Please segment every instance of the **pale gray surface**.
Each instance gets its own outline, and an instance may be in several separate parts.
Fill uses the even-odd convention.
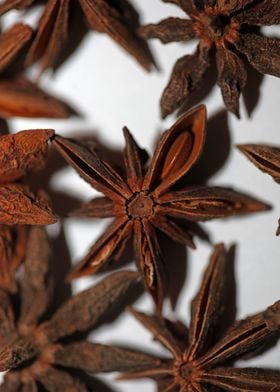
[[[78,132],[96,132],[104,142],[114,147],[123,147],[121,128],[125,125],[133,132],[138,142],[152,151],[153,143],[160,131],[173,123],[175,116],[162,123],[159,118],[158,101],[161,93],[167,81],[173,64],[177,58],[193,50],[194,44],[174,44],[164,45],[154,41],[152,45],[162,72],[147,74],[115,44],[104,35],[92,33],[88,35],[75,55],[52,77],[44,76],[42,83],[51,91],[71,99],[84,114],[84,118],[65,121],[31,120],[19,119],[12,122],[13,131],[25,129],[51,127],[64,136]],[[233,115],[229,115],[229,125],[231,140],[231,150],[227,161],[223,168],[210,180],[217,185],[230,185],[258,196],[274,206],[272,211],[242,218],[214,221],[204,225],[205,229],[211,231],[213,243],[224,241],[228,245],[237,243],[237,251],[235,267],[238,287],[238,317],[259,311],[279,299],[280,293],[279,277],[280,273],[280,239],[275,236],[277,221],[280,214],[279,200],[280,188],[270,177],[261,173],[234,148],[234,144],[250,142],[264,142],[268,144],[280,144],[280,129],[279,96],[280,80],[273,77],[265,77],[261,86],[261,97],[251,119],[247,117],[243,103],[241,103],[242,120],[235,119]],[[151,337],[131,316],[124,314],[117,322],[94,333],[91,337],[103,343],[129,343],[157,351],[161,350],[157,344],[151,341]],[[197,251],[189,251],[188,270],[186,282],[176,309],[176,314],[184,320],[188,319],[189,302],[198,287],[200,278],[211,250],[210,246],[197,239]],[[65,227],[73,261],[79,259],[102,231],[106,223],[95,221],[86,224],[81,221],[70,220]],[[68,190],[72,194],[83,195],[84,200],[93,197],[93,191],[70,167],[55,175],[53,185],[58,189]],[[181,14],[174,6],[165,4],[158,0],[134,0],[133,3],[143,10],[143,22],[156,22],[166,16]],[[247,364],[271,367],[279,366],[280,358],[280,345],[263,356],[245,363]],[[216,86],[204,102],[207,106],[210,118],[224,107],[219,90]],[[153,383],[147,382],[121,382],[115,387],[117,391],[154,391]],[[146,294],[135,306],[147,310],[152,309],[150,300]],[[95,277],[81,280],[75,284],[75,289],[79,290],[95,282]],[[223,135],[224,124],[220,123],[221,135]],[[15,14],[8,18],[8,23],[14,18]]]

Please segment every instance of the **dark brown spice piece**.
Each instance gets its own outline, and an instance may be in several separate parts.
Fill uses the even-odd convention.
[[[280,183],[280,150],[277,146],[272,146],[252,144],[245,144],[243,145],[239,145],[237,146],[240,151],[258,168],[265,173],[269,174],[277,183]],[[280,236],[280,218],[278,224],[279,222],[278,228],[276,234]]]
[[[161,106],[162,116],[165,117],[183,105],[189,95],[198,89],[210,64],[210,50],[215,49],[216,63],[218,74],[217,83],[221,90],[225,104],[228,110],[239,116],[239,96],[246,84],[247,74],[244,63],[243,56],[247,57],[248,62],[259,72],[263,74],[268,74],[278,77],[280,76],[280,40],[276,38],[268,38],[261,35],[257,30],[261,26],[275,25],[280,23],[280,6],[278,0],[204,0],[164,0],[162,1],[176,4],[188,15],[190,19],[168,18],[157,24],[144,25],[140,30],[141,35],[146,38],[158,38],[164,43],[179,41],[187,41],[194,38],[198,39],[199,43],[195,54],[184,56],[177,61],[173,69],[170,80],[161,98]]]
[[[191,320],[189,329],[185,328],[185,333],[189,336],[182,341],[170,326],[173,324],[157,316],[151,316],[131,309],[133,315],[147,328],[151,331],[155,339],[161,343],[172,355],[172,359],[161,362],[160,366],[143,368],[138,368],[137,360],[131,364],[130,372],[124,374],[120,379],[151,378],[158,382],[158,392],[192,392],[221,391],[236,392],[253,391],[257,392],[280,391],[280,370],[273,370],[261,368],[235,368],[233,362],[239,359],[254,355],[259,350],[279,337],[280,327],[280,300],[262,312],[242,320],[235,321],[227,330],[220,334],[224,316],[227,312],[228,308],[227,296],[229,288],[225,280],[227,266],[225,249],[223,245],[217,245],[205,273],[199,290],[191,305]]]
[[[0,224],[14,225],[19,224],[42,225],[51,224],[56,222],[56,218],[51,209],[50,203],[46,195],[42,190],[35,194],[30,190],[28,186],[21,181],[28,173],[39,170],[44,166],[48,145],[48,141],[53,135],[53,130],[28,130],[19,132],[15,134],[0,136]]]
[[[128,0],[47,0],[44,10],[39,22],[35,38],[32,44],[27,57],[26,64],[30,65],[39,60],[42,72],[48,68],[56,69],[59,64],[64,53],[65,49],[69,42],[73,21],[76,15],[82,12],[86,22],[90,29],[107,34],[116,42],[138,61],[140,65],[149,70],[154,62],[153,58],[145,41],[137,35],[137,29],[139,26],[139,16]],[[20,0],[16,1],[6,0],[0,6],[0,15],[12,9],[26,9],[40,2],[36,0]]]
[[[32,29],[26,25],[18,23],[0,35],[0,117],[8,118],[17,116],[24,117],[68,118],[72,113],[71,109],[61,101],[46,93],[35,84],[31,82],[22,74],[23,68],[22,62],[33,37]]]
[[[138,273],[126,271],[116,273],[104,279],[94,286],[74,296],[67,301],[46,321],[42,320],[51,302],[53,285],[53,277],[50,267],[50,252],[45,229],[37,226],[31,228],[27,245],[26,257],[23,266],[23,272],[20,276],[20,287],[21,311],[17,320],[8,293],[0,287],[1,300],[0,305],[0,371],[10,370],[4,377],[4,382],[0,387],[0,391],[37,391],[38,385],[43,385],[47,391],[61,391],[84,392],[88,390],[81,379],[71,374],[71,369],[76,368],[93,373],[99,372],[124,371],[128,369],[132,360],[138,360],[145,366],[155,366],[160,361],[148,355],[135,353],[121,348],[101,345],[78,339],[69,339],[75,332],[86,332],[97,324],[103,315],[108,312],[117,300],[121,298],[138,279]],[[62,339],[68,337],[67,341]]]
[[[164,277],[161,250],[157,239],[156,230],[160,230],[173,240],[187,246],[194,247],[191,232],[177,223],[177,217],[187,221],[201,221],[266,210],[268,206],[250,197],[227,188],[199,186],[185,187],[175,186],[187,174],[198,159],[203,147],[205,129],[206,111],[204,106],[200,106],[179,119],[170,129],[162,135],[148,169],[145,165],[147,154],[140,149],[127,129],[123,129],[126,145],[123,153],[126,172],[126,179],[116,172],[110,164],[100,158],[96,152],[70,140],[58,136],[54,137],[54,144],[69,163],[77,170],[81,177],[97,190],[105,194],[105,197],[99,197],[82,206],[75,215],[85,217],[100,218],[115,217],[115,219],[74,270],[71,276],[76,277],[97,272],[111,259],[116,259],[120,256],[129,237],[134,236],[135,254],[138,267],[142,273],[146,285],[153,296],[158,307],[161,308],[164,294]]]
[[[16,272],[19,266],[22,262],[24,258],[26,250],[26,246],[27,236],[28,230],[26,226],[19,226],[21,225],[12,226],[2,225],[1,223],[0,228],[0,290],[4,290],[14,294],[17,290],[16,277]]]

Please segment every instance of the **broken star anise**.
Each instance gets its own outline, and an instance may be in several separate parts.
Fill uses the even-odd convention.
[[[237,145],[238,149],[258,168],[262,171],[268,174],[278,183],[280,183],[280,151],[279,147],[275,146],[262,145],[252,144],[245,144],[243,145]],[[276,234],[280,236],[280,218],[278,224],[278,228]]]
[[[39,60],[41,69],[43,71],[48,68],[56,69],[65,53],[65,48],[70,44],[69,40],[75,39],[69,35],[73,26],[75,17],[81,12],[89,28],[96,31],[107,34],[139,62],[145,69],[149,70],[154,62],[150,51],[145,41],[137,35],[137,29],[139,26],[139,15],[128,0],[47,0],[41,17],[38,26],[35,37],[30,49],[25,64],[30,65]],[[0,6],[0,15],[12,9],[26,9],[40,2],[39,0],[6,0]],[[83,23],[82,20],[78,23]],[[82,24],[79,29],[81,30]]]
[[[261,350],[265,349],[280,336],[280,301],[269,307],[261,313],[233,322],[230,327],[223,328],[226,324],[224,318],[229,309],[228,298],[230,285],[226,283],[227,260],[224,245],[217,245],[205,273],[199,290],[191,305],[191,317],[190,326],[178,329],[175,323],[157,316],[149,315],[132,310],[132,314],[139,320],[170,353],[173,358],[160,361],[160,366],[143,368],[136,362],[131,364],[131,369],[120,378],[124,379],[143,378],[149,377],[158,382],[158,392],[199,392],[214,391],[243,392],[247,391],[264,392],[280,391],[280,370],[275,370],[260,368],[236,368],[233,363],[239,359],[254,355]]]
[[[52,211],[48,198],[43,191],[39,191],[36,195],[31,191],[28,185],[23,183],[22,180],[28,173],[39,170],[44,166],[48,145],[48,140],[52,137],[54,132],[51,130],[28,130],[13,134],[0,136],[0,224],[14,225],[18,224],[41,225],[51,224],[56,222],[56,218]]]
[[[110,260],[121,255],[128,239],[134,235],[135,255],[138,266],[143,275],[146,286],[152,294],[158,307],[161,308],[164,294],[164,277],[160,246],[158,242],[156,231],[160,230],[173,240],[188,246],[194,247],[191,232],[178,223],[178,218],[187,221],[201,221],[266,210],[267,206],[257,200],[227,188],[199,186],[180,186],[179,181],[187,174],[198,159],[202,150],[205,132],[206,111],[204,106],[200,106],[179,119],[160,139],[148,169],[145,164],[147,155],[136,143],[127,129],[123,130],[126,143],[124,151],[125,179],[94,151],[73,141],[57,136],[52,141],[68,162],[77,170],[81,177],[98,191],[104,193],[106,197],[99,197],[87,203],[76,212],[77,216],[103,218],[114,217],[115,219],[72,273],[72,278],[97,272]]]
[[[41,90],[36,84],[29,81],[23,74],[23,61],[33,37],[33,31],[29,26],[19,23],[0,34],[0,117],[7,118],[18,116],[23,117],[68,118],[72,113],[68,105]]]
[[[264,37],[257,30],[261,26],[275,25],[280,23],[280,7],[279,0],[164,0],[163,1],[176,4],[188,15],[189,19],[170,17],[157,24],[151,24],[141,27],[140,32],[143,37],[150,38],[158,38],[164,43],[176,41],[187,41],[194,38],[198,39],[199,43],[195,54],[186,55],[178,60],[173,69],[170,80],[161,98],[161,105],[162,117],[166,116],[182,106],[189,95],[198,89],[210,64],[210,58],[211,50],[214,50],[218,75],[217,83],[221,89],[222,95],[227,109],[239,116],[239,96],[246,84],[247,74],[244,63],[244,57],[259,73],[280,76],[280,39]]]
[[[83,379],[73,375],[71,370],[74,368],[94,373],[99,372],[107,372],[128,369],[132,359],[141,361],[145,366],[154,365],[159,361],[147,355],[139,354],[113,346],[106,346],[89,342],[84,338],[72,336],[78,332],[86,332],[95,326],[117,301],[122,298],[130,287],[135,284],[139,276],[137,272],[129,271],[118,272],[107,277],[94,286],[72,297],[59,307],[51,317],[46,319],[45,315],[51,303],[53,287],[53,278],[50,261],[50,252],[46,232],[43,227],[33,226],[30,230],[27,246],[26,257],[23,264],[23,270],[19,277],[20,293],[20,313],[18,317],[12,304],[12,299],[9,294],[0,288],[0,371],[9,371],[5,374],[3,383],[0,387],[0,391],[6,392],[25,391],[31,392],[39,390],[39,385],[43,385],[46,390],[51,392],[58,391],[84,392],[88,391]]]

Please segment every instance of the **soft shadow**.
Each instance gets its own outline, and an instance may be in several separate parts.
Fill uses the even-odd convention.
[[[161,233],[159,233],[159,242],[161,247],[166,275],[166,282],[167,290],[166,297],[169,298],[172,308],[175,309],[180,294],[185,282],[187,274],[187,252],[186,247],[173,241],[168,237]]]
[[[212,116],[207,122],[206,137],[202,154],[197,162],[185,178],[185,185],[203,185],[215,174],[220,171],[227,162],[231,149],[231,139],[228,121],[228,116],[227,111],[223,109]]]
[[[54,210],[59,216],[65,216],[78,207],[81,203],[81,199],[62,191],[53,189],[50,185],[51,180],[54,174],[66,167],[67,167],[67,163],[62,157],[54,148],[50,148],[49,151],[45,167],[40,171],[36,173],[31,173],[28,177],[27,181],[30,186],[35,190],[42,189],[47,192],[52,202]]]
[[[70,298],[72,293],[70,284],[65,284],[65,279],[69,272],[71,267],[71,259],[69,249],[66,240],[64,230],[62,222],[61,224],[59,235],[52,239],[52,254],[51,258],[52,262],[52,269],[54,277],[55,277],[54,290],[55,295],[52,304],[53,311],[57,309]]]
[[[263,75],[257,71],[247,62],[247,82],[242,94],[243,94],[244,102],[247,112],[248,116],[251,117],[253,113],[257,106],[261,93],[261,86],[264,76],[265,75]]]
[[[6,135],[10,133],[10,130],[7,120],[3,118],[0,118],[0,136],[2,135]]]

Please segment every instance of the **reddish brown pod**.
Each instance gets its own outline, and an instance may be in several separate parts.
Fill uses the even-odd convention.
[[[170,353],[170,357],[163,360],[156,366],[143,368],[136,358],[131,364],[130,371],[124,374],[120,379],[129,379],[150,378],[158,383],[158,392],[184,392],[229,391],[240,392],[249,391],[268,392],[280,390],[280,370],[255,367],[249,367],[239,368],[234,366],[235,361],[258,353],[258,351],[270,346],[280,335],[280,300],[262,312],[234,322],[225,330],[225,317],[229,309],[229,286],[226,279],[227,261],[226,253],[223,245],[217,245],[214,250],[197,294],[191,304],[191,320],[188,328],[181,324],[164,319],[158,316],[148,315],[131,309],[132,314],[149,330],[157,341]]]
[[[27,174],[31,172],[40,170],[44,165],[47,153],[48,143],[54,132],[53,130],[27,130],[13,134],[0,136],[0,224],[15,225],[15,224],[42,225],[52,224],[56,221],[56,217],[52,211],[48,197],[42,190],[36,194],[31,191],[29,186],[22,181]]]
[[[270,175],[277,183],[280,183],[280,151],[279,147],[275,146],[262,145],[254,144],[245,144],[243,145],[238,145],[237,147],[255,166],[263,172]],[[276,235],[280,235],[280,218],[279,220],[279,224]]]
[[[198,38],[199,42],[195,54],[182,56],[174,65],[170,80],[162,95],[161,102],[162,118],[179,109],[186,101],[187,97],[196,91],[202,84],[207,70],[211,62],[211,52],[214,51],[218,73],[217,82],[221,90],[225,105],[228,110],[239,116],[239,97],[246,84],[247,78],[247,73],[244,62],[245,58],[260,74],[267,74],[280,77],[280,40],[276,38],[269,38],[262,35],[258,29],[262,26],[278,25],[280,21],[279,0],[231,0],[227,1],[221,0],[162,0],[166,2],[175,4],[187,14],[187,19],[170,17],[157,24],[149,24],[141,28],[140,32],[143,37],[160,39],[164,43],[179,41],[187,41]]]
[[[34,83],[30,82],[23,74],[23,62],[27,51],[33,39],[33,32],[30,27],[19,22],[7,30],[0,34],[0,116],[4,118],[17,117],[27,117],[66,118],[73,114],[69,106],[58,99],[48,94],[41,89]]]
[[[148,70],[151,68],[154,62],[152,55],[146,43],[137,33],[137,29],[139,26],[139,15],[128,0],[46,0],[35,34],[35,38],[27,55],[26,64],[30,65],[39,60],[41,70],[43,71],[49,68],[56,69],[67,56],[66,48],[71,47],[85,28],[84,23],[92,30],[106,34],[136,59],[141,66]],[[0,15],[13,9],[28,9],[36,4],[40,4],[40,0],[6,0],[0,6]]]
[[[87,255],[78,265],[71,274],[73,278],[97,272],[110,260],[119,258],[129,238],[133,236],[136,261],[145,281],[146,286],[153,296],[157,305],[160,309],[165,292],[164,281],[164,265],[157,235],[158,230],[164,233],[176,242],[193,247],[192,231],[180,224],[180,220],[187,223],[264,211],[268,206],[253,198],[228,188],[216,187],[180,185],[180,181],[190,170],[197,161],[202,151],[205,133],[206,111],[203,105],[188,113],[180,119],[167,131],[161,137],[147,168],[147,155],[137,144],[127,129],[123,130],[126,144],[123,154],[125,169],[124,176],[117,172],[110,163],[102,159],[94,150],[68,139],[57,136],[53,139],[54,144],[72,167],[94,188],[105,195],[90,201],[73,214],[77,216],[96,218],[114,217],[114,219],[105,232],[92,247]]]

